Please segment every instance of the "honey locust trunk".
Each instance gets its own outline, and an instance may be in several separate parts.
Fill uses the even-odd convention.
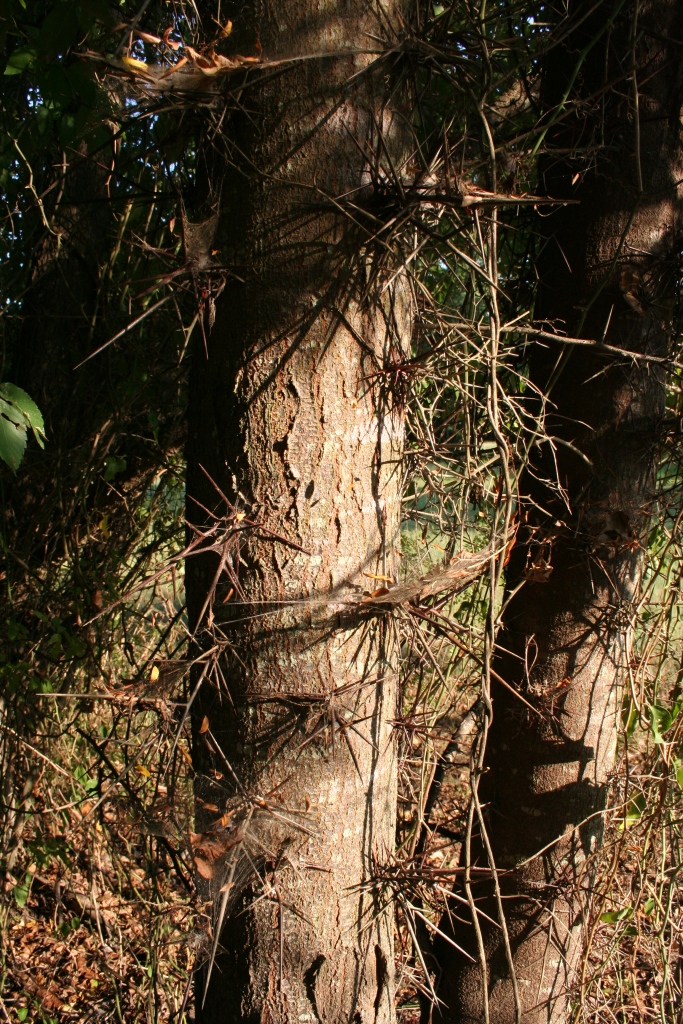
[[[549,110],[562,100],[577,64],[576,111],[551,128],[542,168],[548,195],[581,200],[543,219],[544,238],[538,262],[540,289],[536,313],[547,329],[629,350],[634,358],[545,339],[534,344],[529,376],[548,398],[546,428],[553,441],[539,446],[523,485],[529,511],[508,571],[508,594],[525,581],[507,607],[496,670],[539,710],[532,715],[515,696],[494,683],[494,717],[480,790],[505,905],[522,1019],[526,1024],[569,1021],[580,1004],[581,919],[590,896],[616,747],[622,688],[629,667],[629,641],[655,495],[658,432],[665,410],[665,380],[658,358],[666,355],[674,326],[683,170],[680,113],[683,10],[680,0],[655,0],[617,9],[602,5],[547,58],[545,97]],[[443,1018],[465,1024],[510,1024],[518,1015],[501,930],[480,917],[487,962],[486,1007],[480,967],[438,950],[444,971],[440,994],[447,1006]],[[473,888],[480,909],[496,919],[495,904],[487,882]],[[457,940],[478,958],[472,927],[458,929]],[[481,849],[472,851],[480,866],[488,863]]]
[[[224,162],[213,256],[234,271],[218,302],[211,334],[196,345],[191,384],[188,460],[188,519],[198,530],[214,529],[215,553],[187,559],[187,600],[201,662],[193,711],[196,818],[193,852],[204,894],[211,902],[215,940],[197,987],[198,1019],[204,1022],[389,1022],[393,1020],[393,915],[382,893],[372,886],[374,865],[392,855],[395,826],[396,768],[392,724],[397,709],[396,654],[390,617],[363,605],[362,597],[397,571],[403,419],[386,369],[402,359],[409,341],[410,307],[402,278],[388,262],[382,227],[391,217],[380,168],[401,167],[405,143],[395,57],[378,56],[379,40],[401,27],[401,2],[320,4],[307,0],[271,2],[259,32],[266,58],[318,55],[248,75],[239,99],[240,109],[223,128]]]

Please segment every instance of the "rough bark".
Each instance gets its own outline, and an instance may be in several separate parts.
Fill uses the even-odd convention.
[[[403,144],[401,121],[382,103],[392,66],[371,69],[372,57],[355,52],[386,32],[386,21],[361,0],[332,4],[285,0],[270,5],[259,29],[265,55],[349,52],[345,55],[305,61],[250,82],[243,95],[244,111],[231,125],[233,165],[225,177],[215,246],[242,279],[227,283],[207,346],[197,345],[191,384],[188,466],[189,519],[205,526],[199,506],[226,511],[204,469],[245,517],[236,591],[222,604],[232,585],[226,577],[218,586],[212,629],[199,622],[198,647],[212,643],[217,627],[230,643],[200,690],[194,710],[198,851],[220,941],[206,994],[208,965],[197,987],[198,1018],[203,1022],[393,1021],[393,916],[377,892],[361,887],[371,879],[374,861],[388,858],[394,844],[396,771],[391,722],[396,713],[396,651],[386,614],[348,603],[378,586],[362,574],[393,577],[397,569],[402,428],[401,407],[377,375],[407,344],[411,311],[400,280],[380,298],[365,299],[373,255],[362,230],[336,211],[329,200],[354,191],[359,205],[375,202],[370,171],[373,154],[382,152],[379,136],[400,163]],[[196,625],[216,570],[215,557],[188,560],[187,595],[191,622]],[[383,4],[383,17],[393,21],[403,4]],[[217,827],[207,804],[229,814]]]
[[[536,716],[494,681],[494,717],[480,792],[505,904],[523,1021],[532,1024],[570,1020],[571,990],[580,953],[582,912],[593,880],[616,745],[621,696],[629,656],[628,633],[640,582],[654,495],[657,436],[665,406],[664,375],[658,366],[550,342],[534,346],[530,377],[550,398],[546,428],[559,443],[541,447],[525,480],[529,512],[508,572],[508,588],[527,580],[507,609],[496,671],[540,710]],[[683,5],[677,0],[655,0],[625,7],[609,33],[599,34],[610,12],[600,9],[547,62],[544,97],[550,108],[562,96],[583,47],[597,39],[576,83],[581,96],[594,98],[549,134],[550,147],[574,156],[544,159],[547,193],[581,200],[543,220],[545,239],[538,263],[540,283],[536,317],[571,336],[602,341],[641,354],[666,355],[674,323],[682,173],[680,40],[683,30]],[[480,968],[442,950],[444,1019],[470,1024],[486,1020]],[[506,1024],[516,1019],[514,991],[500,930],[480,918],[487,958],[489,1021]],[[473,889],[482,909],[497,917],[488,882]],[[472,928],[463,926],[455,938],[478,957]],[[639,115],[635,108],[634,67],[637,79]],[[478,864],[488,862],[478,846]]]

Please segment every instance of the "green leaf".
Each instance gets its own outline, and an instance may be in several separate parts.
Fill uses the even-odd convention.
[[[127,462],[125,458],[118,458],[111,456],[105,459],[104,481],[108,482],[112,480],[118,475],[126,470],[127,466]]]
[[[27,435],[25,427],[16,425],[3,415],[0,415],[0,458],[5,461],[15,473],[21,462],[26,446]],[[0,408],[0,413],[4,412],[4,403]]]
[[[35,47],[27,46],[17,48],[9,58],[4,73],[7,76],[20,74],[28,67],[34,63],[37,58],[37,51]]]
[[[42,23],[40,31],[40,42],[41,50],[52,55],[63,54],[75,44],[78,38],[78,14],[76,6],[73,2],[63,2],[55,5]]]
[[[24,1007],[17,1010],[17,1016],[19,1021],[22,1022],[26,1020],[28,1015],[28,1008]]]
[[[7,382],[0,385],[0,457],[16,472],[22,460],[27,442],[27,430],[31,429],[39,445],[44,446],[45,431],[43,417],[37,405],[24,390]]]
[[[623,716],[624,720],[624,727],[626,736],[630,738],[635,730],[639,720],[639,716],[638,711],[635,705],[631,703],[625,707]]]
[[[71,861],[71,845],[62,836],[42,836],[32,842],[27,843],[27,849],[31,856],[41,870],[47,868],[57,859],[62,861],[66,867]]]
[[[27,902],[31,883],[31,875],[27,874],[23,882],[13,887],[13,893],[16,904],[21,910],[25,907]]]
[[[644,795],[640,793],[629,801],[625,810],[624,818],[619,824],[620,829],[628,828],[639,820],[647,805]]]
[[[633,907],[629,906],[617,911],[603,913],[600,918],[601,922],[614,924],[624,920],[630,919],[634,913]]]
[[[98,789],[98,782],[87,774],[86,769],[81,766],[77,766],[74,770],[73,775],[76,782],[80,784],[86,792],[88,795]]]
[[[654,741],[657,745],[666,742],[663,734],[670,729],[681,710],[681,702],[675,702],[670,709],[658,704],[654,704],[650,707],[651,723],[651,729]]]
[[[31,428],[39,444],[43,447],[43,440],[46,436],[43,417],[37,405],[24,390],[13,384],[6,382],[0,386],[0,396],[13,405],[23,415],[26,425]]]
[[[27,424],[23,415],[14,405],[0,397],[0,413],[16,425],[20,426],[22,429],[26,429]],[[2,393],[0,390],[0,396]]]

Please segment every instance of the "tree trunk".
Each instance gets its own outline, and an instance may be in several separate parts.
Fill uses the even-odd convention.
[[[536,715],[494,681],[494,713],[479,797],[487,805],[487,830],[500,879],[524,1024],[568,1021],[581,943],[582,912],[589,897],[615,755],[622,689],[629,658],[629,637],[654,499],[658,429],[666,408],[662,365],[544,339],[532,352],[530,377],[549,398],[546,426],[555,443],[543,445],[525,478],[528,514],[508,571],[508,592],[526,581],[507,607],[496,670],[539,710]],[[581,201],[544,218],[537,319],[568,334],[659,358],[667,353],[674,322],[683,158],[680,142],[682,4],[677,0],[655,0],[625,7],[609,32],[601,32],[609,13],[598,9],[547,61],[544,92],[549,110],[561,100],[583,47],[594,41],[575,86],[586,104],[549,132],[544,174],[547,194]],[[516,1000],[501,930],[480,919],[487,962],[487,1009],[479,965],[453,958],[442,946],[444,1020],[506,1024],[517,1019]],[[473,888],[480,909],[497,918],[491,885],[483,882]],[[458,928],[457,940],[478,958],[472,925]],[[480,865],[488,863],[481,843],[472,852]]]
[[[359,52],[388,30],[367,3],[351,0],[326,11],[310,0],[270,4],[259,34],[266,57],[327,52],[336,56],[303,61],[249,81],[231,129],[232,167],[225,172],[215,248],[236,272],[219,301],[207,346],[197,345],[191,383],[188,461],[188,518],[203,529],[214,521],[200,509],[221,510],[229,560],[210,609],[200,618],[217,566],[216,555],[187,560],[187,604],[200,651],[223,642],[193,707],[197,834],[193,845],[205,895],[213,901],[217,947],[197,985],[198,1019],[205,1022],[393,1021],[393,916],[387,900],[370,885],[374,864],[392,855],[395,826],[396,765],[391,723],[397,712],[396,649],[389,620],[360,603],[376,577],[395,577],[398,561],[402,433],[401,403],[384,384],[384,368],[402,356],[410,334],[410,308],[401,279],[383,292],[373,273],[384,250],[367,242],[380,221],[357,212],[351,220],[337,211],[336,197],[353,195],[357,208],[382,202],[373,184],[373,160],[403,159],[403,122],[382,103],[392,65]],[[402,3],[383,4],[384,18],[395,19]],[[211,481],[227,496],[226,506]]]

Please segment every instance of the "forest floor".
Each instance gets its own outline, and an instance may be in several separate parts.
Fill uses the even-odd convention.
[[[124,792],[103,801],[99,806],[82,802],[56,814],[48,812],[55,800],[44,778],[33,789],[33,813],[26,822],[15,863],[5,877],[0,914],[0,1022],[151,1024],[189,1024],[193,1019],[192,970],[202,956],[210,926],[206,908],[198,904],[192,885],[188,837],[191,824],[189,790],[180,786],[172,808],[156,784],[157,800],[143,817],[133,812]],[[677,879],[681,864],[658,861],[657,793],[649,793],[647,777],[642,779],[643,805],[629,807],[627,819],[617,817],[609,824],[602,870],[596,886],[584,976],[584,1020],[600,1024],[671,1024],[661,992],[683,990],[683,931],[677,949],[663,945],[663,921],[681,922],[683,893]],[[467,793],[467,766],[449,772],[432,823],[437,826],[426,846],[425,869],[454,867],[459,855],[458,835]],[[399,916],[397,938],[398,1024],[420,1024],[419,991],[422,981],[407,929]]]

